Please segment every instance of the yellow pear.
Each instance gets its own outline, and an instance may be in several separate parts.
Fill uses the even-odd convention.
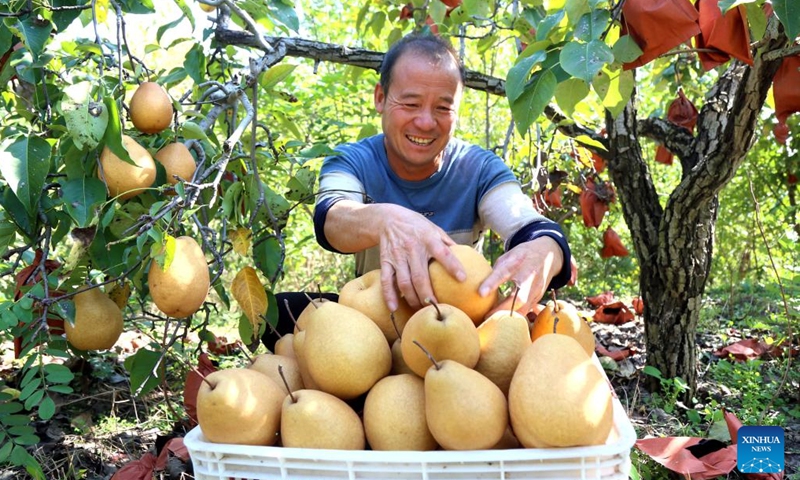
[[[191,180],[196,169],[196,163],[192,155],[186,146],[181,142],[173,142],[164,146],[155,154],[154,159],[161,163],[165,168],[167,182],[172,185],[176,185],[179,181],[177,177],[187,181]]]
[[[132,97],[129,106],[130,116],[135,128],[142,133],[151,134],[159,133],[170,125],[174,111],[171,99],[165,89],[160,85],[154,82],[144,82],[138,86]]]
[[[212,5],[207,4],[200,2],[198,2],[199,5],[201,10],[208,13],[216,11],[216,7]]]
[[[296,354],[294,350],[293,341],[294,334],[290,333],[282,336],[275,342],[274,348],[274,352],[276,355],[280,355],[296,359]]]
[[[399,374],[385,377],[377,382],[367,394],[363,409],[363,419],[367,442],[373,450],[390,451],[421,451],[436,450],[437,444],[427,425],[425,406],[424,381],[414,374]]]
[[[279,429],[282,403],[286,393],[273,380],[254,370],[243,368],[231,368],[216,371],[206,376],[197,393],[197,419],[204,436],[209,442],[248,445],[272,445],[276,442]]]
[[[452,359],[472,369],[477,364],[480,354],[480,343],[477,329],[472,321],[464,312],[453,306],[444,304],[433,304],[420,309],[409,319],[404,330],[401,341],[401,351],[406,364],[410,369],[420,377],[424,377],[431,364],[430,360],[422,350],[414,344],[414,340],[421,343],[432,356],[438,360]]]
[[[430,430],[439,445],[448,450],[474,450],[491,448],[500,441],[508,427],[508,414],[506,398],[501,390],[486,377],[472,369],[452,360],[436,361],[424,377],[424,387],[427,423]]]
[[[310,374],[319,389],[343,399],[352,399],[367,392],[379,379],[387,375],[391,368],[391,351],[385,337],[378,326],[368,317],[355,309],[332,302],[326,302],[312,312],[306,327],[302,355],[306,363]]]
[[[126,200],[141,194],[144,190],[152,185],[156,178],[156,170],[155,163],[149,152],[134,139],[127,135],[122,135],[122,143],[128,152],[134,165],[129,164],[121,159],[105,146],[100,155],[100,167],[96,174],[106,185],[110,196],[115,197],[119,196],[119,200]]]
[[[210,284],[209,272],[204,254],[200,246],[192,237],[186,236],[176,237],[173,259],[164,271],[155,260],[151,261],[148,276],[148,284],[152,298],[157,307],[166,315],[176,318],[184,318],[196,312],[202,305],[206,298]]]
[[[283,447],[296,448],[349,450],[363,450],[365,446],[365,435],[362,421],[353,409],[347,403],[333,395],[317,390],[303,389],[287,395],[283,401],[281,417],[281,439]]]
[[[488,378],[499,387],[504,394],[508,395],[508,388],[518,363],[524,352],[531,342],[527,317],[517,312],[505,310],[496,312],[488,317],[477,329],[480,342],[480,357],[474,369]]]
[[[312,312],[313,312],[323,304],[331,301],[326,298],[322,297],[312,298],[312,299],[306,307],[301,311],[300,315],[296,318],[295,325],[293,333],[296,334],[301,330],[305,330],[307,323]]]
[[[571,336],[579,342],[589,356],[593,355],[595,348],[595,339],[592,331],[588,324],[582,319],[577,310],[573,305],[564,301],[558,300],[547,302],[546,306],[537,314],[530,328],[531,341],[535,341],[544,335],[555,333],[563,334]]]
[[[391,348],[392,360],[392,368],[389,374],[395,375],[407,373],[415,374],[415,372],[408,367],[402,355],[402,338],[397,338],[392,344]]]
[[[74,298],[75,309],[74,326],[67,320],[64,325],[67,341],[78,350],[104,350],[113,347],[123,331],[123,317],[120,308],[105,294],[98,287],[85,289],[76,294]]]
[[[525,352],[518,365],[509,389],[509,410],[513,431],[523,446],[533,448],[545,446],[556,447],[588,446],[602,444],[608,437],[613,425],[612,393],[606,379],[577,340],[567,335],[551,334],[544,335],[532,343]]]
[[[309,371],[307,362],[304,356],[304,347],[306,335],[306,332],[301,330],[292,335],[292,349],[295,355],[303,384],[306,389],[320,389],[312,377]]]
[[[391,319],[391,313],[386,305],[383,295],[379,268],[366,273],[348,282],[340,289],[338,303],[345,305],[360,311],[373,320],[381,329],[390,344],[398,337],[398,331],[402,332],[406,323],[414,311],[403,298],[400,298],[399,308],[394,313],[394,325]]]
[[[463,282],[459,282],[456,278],[451,276],[440,262],[434,260],[429,266],[429,274],[434,295],[438,303],[453,305],[466,313],[476,325],[482,322],[485,316],[497,302],[499,293],[495,291],[485,297],[481,297],[478,293],[478,288],[492,272],[492,267],[480,252],[467,245],[454,245],[449,248],[465,269],[468,278]]]
[[[293,358],[275,354],[260,354],[253,357],[252,361],[247,368],[258,371],[271,379],[286,392],[299,390],[304,388],[297,360]],[[287,382],[289,386],[289,391],[286,387]],[[281,369],[283,373],[281,377]],[[284,384],[284,377],[286,381]]]

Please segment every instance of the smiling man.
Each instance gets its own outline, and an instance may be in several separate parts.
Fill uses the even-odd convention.
[[[375,108],[381,116],[383,133],[336,148],[339,154],[325,159],[320,173],[320,189],[314,219],[317,241],[330,251],[356,254],[356,276],[380,268],[383,293],[390,310],[396,309],[401,294],[412,307],[420,307],[425,298],[434,298],[427,266],[432,259],[439,260],[454,277],[463,279],[467,273],[448,247],[454,244],[464,244],[479,248],[485,230],[490,229],[505,239],[506,252],[495,262],[493,272],[479,289],[484,297],[507,281],[513,281],[520,289],[518,300],[524,304],[518,310],[528,312],[549,288],[558,288],[566,284],[570,276],[568,244],[559,226],[536,212],[511,171],[498,156],[487,150],[454,137],[459,107],[465,85],[465,72],[456,52],[448,42],[438,37],[411,35],[400,40],[387,52],[381,65],[380,80],[374,91]],[[511,297],[495,309],[510,307]]]

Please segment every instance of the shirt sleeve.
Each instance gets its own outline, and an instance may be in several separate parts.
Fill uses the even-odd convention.
[[[334,248],[327,239],[324,232],[324,227],[328,212],[333,205],[342,200],[350,200],[362,203],[368,203],[363,186],[354,175],[339,171],[335,171],[321,175],[319,185],[319,193],[317,197],[314,214],[314,229],[317,242],[322,248],[335,253],[344,253]]]
[[[552,280],[547,289],[555,289],[563,287],[569,280],[571,271],[570,267],[571,253],[569,246],[563,231],[557,223],[543,216],[534,209],[531,199],[524,194],[517,182],[506,182],[489,191],[482,199],[479,206],[479,213],[485,224],[505,241],[506,252],[519,244],[544,236],[552,238],[559,244],[563,255],[563,264],[562,269]]]

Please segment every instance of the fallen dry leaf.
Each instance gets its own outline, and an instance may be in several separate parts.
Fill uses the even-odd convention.
[[[602,293],[595,296],[585,298],[589,305],[596,309],[604,305],[612,303],[614,300],[614,295],[613,291],[606,291]]]
[[[624,348],[617,350],[610,351],[603,346],[598,343],[595,348],[597,354],[601,356],[606,356],[616,361],[620,361],[630,356],[634,353],[634,349],[630,348]]]
[[[156,457],[153,453],[147,452],[140,459],[131,461],[118,470],[111,478],[111,480],[152,480],[154,472],[154,468],[156,463]]]
[[[595,322],[619,325],[634,320],[635,316],[634,314],[626,305],[619,301],[609,304],[603,305],[596,310],[593,318]]]
[[[618,234],[610,227],[605,230],[603,237],[603,247],[600,254],[602,258],[609,258],[613,256],[624,257],[629,255],[629,251],[623,244]]]
[[[769,347],[764,343],[756,339],[745,339],[721,348],[712,353],[718,357],[728,358],[732,357],[734,360],[741,361],[751,360],[758,358],[768,351]]]

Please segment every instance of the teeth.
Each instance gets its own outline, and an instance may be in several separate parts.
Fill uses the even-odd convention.
[[[434,139],[427,139],[419,137],[411,136],[407,136],[408,139],[414,143],[420,145],[428,145],[432,143]]]

